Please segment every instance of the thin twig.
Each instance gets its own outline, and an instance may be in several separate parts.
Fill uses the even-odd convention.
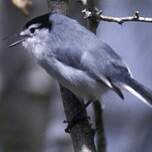
[[[95,7],[93,11],[92,11],[85,9],[81,12],[84,14],[84,18],[96,18],[97,21],[101,21],[102,19],[102,21],[113,22],[120,24],[122,24],[126,22],[141,22],[152,23],[152,18],[145,17],[141,16],[140,15],[139,11],[135,11],[135,12],[132,16],[124,17],[117,17],[107,16],[103,15],[103,11],[100,10],[96,8]]]

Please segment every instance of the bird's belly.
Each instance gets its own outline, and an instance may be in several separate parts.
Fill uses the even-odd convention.
[[[73,92],[76,96],[81,97],[87,100],[95,100],[100,99],[101,95],[107,90],[107,87],[104,85],[98,82],[84,73],[85,74],[81,74],[79,75],[75,74],[72,79],[72,81],[67,80],[61,81],[60,81],[63,86],[64,86]]]
[[[57,79],[59,83],[60,83],[65,87],[70,90],[76,95],[79,97],[82,97],[86,99],[87,100],[93,100],[100,99],[101,95],[107,90],[107,87],[103,84],[102,83],[97,81],[89,75],[88,74],[87,72],[71,67],[61,63],[55,59],[54,61],[53,59],[46,62],[46,61],[41,62],[41,64],[46,70],[46,71],[56,79]]]

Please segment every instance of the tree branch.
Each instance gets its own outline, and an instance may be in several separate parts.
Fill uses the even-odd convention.
[[[96,129],[97,141],[96,146],[97,144],[97,152],[106,152],[106,142],[104,130],[103,113],[103,111],[100,101],[95,101],[93,104],[94,113],[95,119],[95,125]],[[99,22],[97,18],[94,16],[90,17],[89,18],[89,27],[92,32],[96,33],[96,30]],[[95,8],[94,0],[88,0],[84,2],[86,2],[84,5],[83,0],[81,1],[84,7],[85,6],[90,12],[94,12],[95,11],[94,7]]]
[[[71,131],[71,137],[72,139],[75,152],[96,152],[94,142],[94,132],[92,128],[91,130],[91,125],[89,123],[87,119],[84,120],[80,122],[76,125],[74,127]],[[65,113],[68,121],[72,120],[72,119],[75,115],[77,113],[82,110],[84,106],[84,102],[79,100],[68,90],[67,89],[60,86],[63,102]],[[82,118],[87,117],[86,111],[83,111],[81,114],[81,116]]]
[[[75,152],[96,152],[94,142],[94,134],[90,124],[89,123],[88,119],[86,119],[85,119],[74,126],[71,131],[71,136]],[[62,86],[60,84],[60,88],[63,101],[64,109],[67,120],[69,122],[72,120],[76,113],[77,114],[84,106],[84,102],[80,100],[73,94],[68,90]],[[49,11],[51,11],[64,14],[65,15],[67,14],[68,10],[68,1],[58,0],[46,0],[48,1]],[[85,110],[84,112],[82,112],[80,117],[84,118],[85,117],[87,118],[87,114]]]
[[[94,7],[95,8],[91,11],[87,9],[85,9],[81,12],[84,14],[84,18],[95,18],[98,22],[101,21],[114,22],[120,24],[122,24],[126,22],[143,22],[152,23],[152,18],[144,17],[140,16],[140,15],[139,11],[135,11],[135,12],[132,16],[124,17],[117,17],[107,16],[103,15],[103,12]]]
[[[96,146],[97,144],[97,152],[106,152],[106,142],[104,129],[103,116],[103,110],[101,106],[101,103],[99,101],[95,101],[93,105],[95,118],[95,126],[96,124],[95,128],[96,126],[97,141]]]

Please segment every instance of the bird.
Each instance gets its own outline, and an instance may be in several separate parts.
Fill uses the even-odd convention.
[[[56,13],[48,13],[43,15],[36,17],[27,22],[22,29],[19,34],[20,40],[13,43],[8,46],[11,47],[21,43],[36,59],[39,65],[47,71],[47,73],[57,80],[61,84],[68,89],[78,97],[80,97],[88,101],[95,101],[100,99],[104,93],[111,90],[115,92],[121,99],[125,99],[122,90],[126,90],[138,98],[144,103],[150,107],[152,107],[152,91],[139,82],[133,77],[131,72],[127,65],[119,55],[107,44],[97,37],[94,33],[90,31],[75,20],[69,17]]]

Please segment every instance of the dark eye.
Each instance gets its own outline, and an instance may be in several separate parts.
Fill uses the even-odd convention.
[[[35,28],[31,28],[30,31],[32,33],[34,33],[35,32]]]

